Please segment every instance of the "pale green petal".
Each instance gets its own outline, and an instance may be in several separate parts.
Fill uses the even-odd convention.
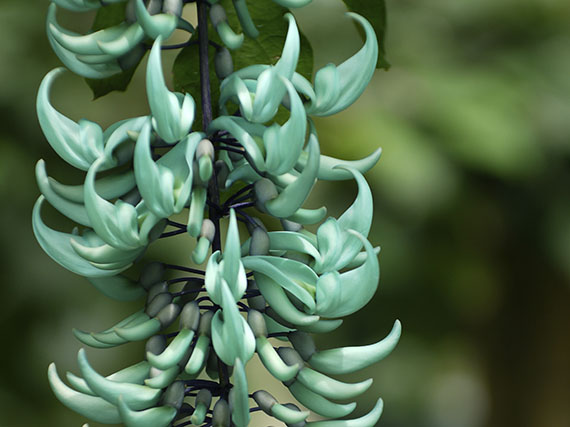
[[[176,28],[178,24],[178,17],[171,14],[162,14],[151,15],[147,10],[142,0],[135,0],[135,10],[137,21],[141,26],[148,37],[155,39],[161,37],[165,40],[169,38]]]
[[[350,161],[338,159],[321,154],[319,164],[319,170],[316,177],[321,180],[332,180],[332,181],[353,179],[354,175],[345,168],[335,168],[335,166],[343,166],[355,169],[363,174],[370,170],[378,161],[383,149],[379,148],[366,157],[362,159]],[[308,152],[302,151],[298,159],[296,166],[296,170],[301,170],[305,167],[308,157]]]
[[[126,397],[120,395],[118,403],[121,419],[127,427],[168,427],[174,419],[177,413],[176,409],[170,406],[155,407],[141,411],[135,411],[131,410],[125,401]]]
[[[101,51],[115,58],[123,56],[136,47],[144,38],[145,34],[139,23],[134,23],[127,26],[120,36],[110,40],[105,40],[97,41],[97,44]]]
[[[233,100],[239,105],[242,116],[248,118],[252,116],[253,102],[249,91],[243,80],[234,74],[223,81],[221,85],[219,103],[223,110],[225,110],[225,106],[228,100]]]
[[[110,380],[98,374],[90,365],[86,357],[84,349],[80,349],[78,353],[78,365],[85,380],[91,389],[100,396],[114,405],[118,404],[119,395],[123,395],[125,402],[129,404],[133,409],[145,409],[157,403],[161,395],[161,390],[154,389],[138,384],[119,382]]]
[[[315,308],[314,294],[317,281],[317,276],[309,267],[302,263],[294,260],[271,256],[248,256],[241,259],[245,268],[269,276],[281,286],[300,300],[307,308],[311,313]]]
[[[381,416],[383,409],[383,403],[382,399],[379,399],[376,404],[372,411],[366,415],[357,419],[347,420],[328,420],[322,421],[310,422],[305,425],[308,427],[373,427],[377,425],[377,423]]]
[[[275,69],[285,80],[291,80],[297,66],[300,50],[300,38],[298,29],[294,18],[291,13],[286,13],[285,17],[288,21],[288,30],[285,42],[280,59],[275,65]]]
[[[87,170],[94,161],[103,154],[103,133],[101,128],[95,123],[85,120],[78,124],[61,114],[50,104],[49,97],[51,86],[56,77],[66,70],[62,68],[58,68],[49,72],[43,80],[39,88],[36,105],[39,122],[43,132],[52,147],[60,157],[73,166],[82,170]],[[89,144],[83,144],[87,137]]]
[[[276,403],[271,409],[271,415],[280,420],[288,424],[300,423],[306,419],[310,414],[308,411],[302,411],[290,408],[286,406]]]
[[[233,4],[237,14],[239,20],[243,30],[248,37],[254,38],[258,37],[259,33],[249,13],[246,2],[245,0],[233,0]]]
[[[311,0],[272,0],[276,3],[284,7],[291,8],[298,8],[303,7],[311,3],[313,1]]]
[[[78,12],[85,12],[91,10],[99,9],[102,5],[99,0],[51,0],[56,4],[61,7],[71,11]]]
[[[345,347],[317,352],[310,358],[309,363],[314,369],[326,374],[345,374],[354,372],[369,366],[381,360],[393,351],[399,340],[401,333],[401,323],[397,320],[388,336],[377,343],[364,346]]]
[[[305,367],[298,372],[297,380],[310,390],[326,398],[342,400],[354,398],[368,390],[372,384],[373,380],[369,379],[358,383],[346,383],[336,380],[309,368]]]
[[[158,355],[156,355],[150,352],[147,352],[147,358],[151,364],[153,366],[164,370],[172,367],[179,363],[184,356],[191,343],[194,336],[194,331],[183,328],[173,340],[172,340],[164,351]]]
[[[237,358],[247,362],[253,355],[255,351],[255,338],[249,326],[246,321],[240,314],[232,294],[226,282],[222,279],[220,282],[222,300],[221,304],[223,309],[223,321],[222,318],[222,310],[217,311],[212,320],[212,338],[213,346],[219,358],[228,365],[233,366]]]
[[[118,371],[106,377],[109,380],[120,382],[125,382],[137,384],[143,384],[144,380],[148,377],[150,370],[150,364],[146,360]],[[70,384],[77,390],[83,393],[94,395],[96,395],[87,384],[84,379],[75,375],[70,372],[66,372],[66,376]]]
[[[234,366],[233,381],[234,385],[230,391],[229,398],[232,410],[232,420],[236,427],[247,427],[250,421],[249,410],[249,399],[247,377],[246,378],[245,368],[240,358],[237,358]]]
[[[106,199],[112,199],[120,197],[126,194],[136,186],[135,176],[133,170],[129,170],[115,175],[110,175],[95,181],[95,190],[100,196]],[[63,184],[48,176],[49,185],[52,190],[61,197],[73,202],[80,204],[84,204],[84,185],[69,185]]]
[[[343,110],[352,104],[362,93],[373,76],[376,67],[378,55],[378,45],[373,27],[366,19],[361,16],[354,13],[348,13],[349,16],[356,21],[363,27],[366,37],[366,41],[363,47],[354,55],[336,68],[338,75],[338,98],[333,105],[327,108],[320,109],[318,106],[319,102],[319,95],[317,95],[317,105],[310,105],[307,112],[312,115],[323,116],[331,115]],[[329,77],[326,83],[322,83],[323,89],[325,86],[330,90],[335,90],[336,80]],[[320,94],[328,92],[322,90]]]
[[[264,275],[266,274],[255,273],[256,282],[264,298],[280,317],[294,325],[309,325],[313,324],[319,320],[319,317],[314,315],[309,315],[297,309],[287,296],[281,285],[274,281],[272,276]]]
[[[92,396],[75,391],[63,383],[59,377],[54,363],[50,363],[48,370],[48,377],[51,388],[57,398],[66,406],[76,412],[94,421],[109,424],[114,424],[122,422],[118,410],[114,405],[99,397]]]
[[[161,138],[170,143],[180,140],[189,133],[191,127],[194,119],[195,105],[193,98],[188,94],[182,95],[182,94],[170,92],[166,86],[162,69],[161,54],[161,38],[159,37],[154,43],[151,51],[147,67],[146,80],[147,95],[153,119],[153,126]],[[141,4],[141,0],[137,1]]]
[[[130,25],[125,22],[118,25],[100,30],[84,35],[75,33],[64,29],[58,25],[54,24],[48,25],[48,31],[53,38],[63,47],[76,54],[81,55],[96,55],[106,53],[98,46],[98,42],[107,42],[115,40],[121,37]]]
[[[335,418],[340,418],[352,413],[356,406],[356,403],[342,404],[335,403],[316,393],[308,389],[297,380],[290,385],[288,387],[292,395],[303,405],[312,411],[324,417]]]
[[[71,234],[56,231],[47,227],[40,217],[41,206],[45,198],[41,195],[34,206],[32,222],[35,236],[43,250],[55,261],[67,269],[77,274],[90,277],[113,276],[128,268],[128,263],[124,267],[111,270],[102,270],[94,266],[85,259],[78,255],[72,246],[71,239],[81,239],[79,236]]]
[[[291,83],[286,80],[283,80],[289,95],[291,113],[288,121],[282,126],[275,124],[267,128],[263,136],[263,140],[266,151],[266,161],[267,169],[274,175],[279,175],[287,172],[291,170],[297,161],[301,153],[305,141],[306,125],[307,120],[304,107],[300,98]],[[311,134],[316,140],[316,135],[313,128]],[[311,152],[311,143],[309,140],[309,152]],[[316,163],[318,166],[318,158]]]
[[[135,207],[119,199],[113,204],[100,197],[95,191],[95,178],[98,167],[105,159],[101,158],[92,165],[87,174],[85,182],[85,206],[93,228],[98,235],[107,243],[121,250],[127,251],[136,249],[147,244],[147,238],[139,233],[139,220],[137,211]],[[145,221],[151,221],[154,226],[158,221],[157,217],[147,216]]]
[[[298,367],[294,366],[290,366],[283,362],[283,361],[279,356],[272,345],[266,337],[258,337],[256,340],[256,350],[264,366],[271,374],[274,377],[281,381],[288,381],[294,378],[298,371]]]
[[[346,272],[339,275],[337,272],[327,273],[319,278],[317,285],[316,299],[317,303],[316,313],[324,317],[342,317],[354,313],[366,305],[373,297],[377,289],[380,271],[377,258],[374,249],[370,243],[359,234],[353,231],[348,231],[359,238],[366,248],[367,255],[367,259],[364,264],[357,268]]]
[[[316,209],[309,209],[301,208],[297,210],[294,214],[286,218],[287,220],[301,224],[306,225],[315,224],[323,220],[327,213],[327,208],[323,206],[323,207]]]
[[[50,33],[49,31],[47,35],[51,46],[58,57],[64,64],[68,68],[75,73],[87,78],[102,79],[121,72],[122,70],[117,61],[107,62],[109,63],[93,64],[89,65],[83,62],[79,61],[74,53],[60,45]],[[56,6],[53,2],[48,8],[47,21],[47,26],[54,25],[60,30],[62,30],[56,22]]]
[[[138,299],[145,295],[145,289],[137,283],[120,274],[115,276],[105,277],[87,277],[87,280],[96,288],[105,295],[119,301],[133,301]]]
[[[89,227],[91,224],[84,205],[70,201],[58,195],[52,188],[50,184],[51,183],[45,169],[45,161],[42,159],[37,162],[35,170],[36,172],[36,181],[41,192],[48,202],[61,213],[73,221],[82,225]]]
[[[253,138],[242,126],[242,122],[236,117],[221,116],[213,120],[208,127],[208,132],[212,133],[217,130],[224,130],[228,132],[239,141],[244,148],[251,159],[253,164],[261,171],[265,171],[265,164],[263,154]]]

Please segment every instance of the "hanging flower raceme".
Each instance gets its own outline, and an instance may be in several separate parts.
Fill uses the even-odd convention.
[[[163,73],[161,51],[175,29],[194,30],[182,17],[182,0],[125,0],[124,22],[83,35],[66,30],[56,22],[57,6],[78,12],[94,10],[119,1],[54,0],[48,11],[48,39],[64,65],[83,77],[103,78],[122,72],[151,50],[145,74],[149,116],[121,120],[105,129],[87,118],[74,122],[55,109],[50,102],[51,85],[63,68],[52,70],[42,82],[37,99],[38,118],[48,143],[66,163],[86,173],[81,184],[63,184],[48,176],[43,159],[35,166],[40,195],[33,212],[33,228],[40,245],[58,264],[84,277],[106,296],[119,301],[145,300],[141,308],[101,331],[72,330],[76,338],[87,347],[103,349],[144,341],[144,360],[104,377],[92,366],[84,349],[78,351],[79,375],[67,372],[65,383],[52,363],[47,374],[53,392],[64,405],[95,422],[140,427],[195,426],[246,427],[257,410],[289,426],[342,427],[375,427],[384,407],[381,398],[367,415],[350,420],[340,420],[355,411],[356,398],[369,390],[372,379],[347,384],[331,376],[356,372],[386,357],[396,347],[402,328],[397,320],[387,337],[371,345],[317,350],[311,334],[333,331],[343,323],[343,318],[366,306],[376,292],[380,273],[377,249],[368,240],[373,214],[372,193],[363,175],[380,159],[380,149],[361,160],[345,161],[324,155],[312,116],[328,116],[346,108],[359,97],[372,76],[379,51],[371,24],[359,15],[349,14],[363,29],[367,40],[361,50],[339,66],[328,65],[316,72],[313,85],[298,73],[302,41],[293,15],[286,13],[287,29],[281,54],[275,64],[253,64],[234,72],[231,54],[259,33],[245,0],[231,1],[236,19],[230,19],[230,1],[198,1],[198,30],[210,21],[223,46],[215,44],[215,71],[220,77],[219,115],[209,120],[208,102],[202,101],[204,131],[196,131],[194,94],[169,90]],[[359,191],[350,207],[339,218],[326,217],[326,207],[311,209],[303,208],[317,180],[355,180]],[[187,253],[188,266],[144,259],[145,252],[156,240],[186,234],[194,243]],[[279,400],[267,390],[251,390],[245,368],[256,353],[267,372],[286,386],[295,400],[309,410]],[[70,233],[51,229],[42,218],[42,206],[46,201],[76,225]],[[311,0],[274,0],[282,7],[293,8],[307,5]],[[187,42],[184,49],[208,50],[207,36],[202,32],[196,46]],[[202,95],[210,90],[207,77],[201,76]],[[281,227],[268,227],[267,216],[280,220]],[[326,418],[322,421],[311,421],[311,412]],[[314,233],[304,228],[304,224],[317,224]]]

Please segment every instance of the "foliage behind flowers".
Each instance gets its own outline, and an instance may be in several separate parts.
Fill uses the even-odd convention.
[[[86,174],[82,185],[67,185],[48,177],[44,160],[37,162],[36,177],[42,193],[33,210],[34,233],[43,249],[60,265],[86,278],[106,296],[121,301],[146,300],[144,307],[102,332],[73,331],[77,339],[91,348],[109,348],[135,341],[146,341],[144,360],[105,377],[92,368],[83,349],[77,355],[82,378],[68,372],[66,385],[51,363],[47,374],[54,393],[68,407],[94,421],[139,426],[195,425],[248,426],[251,412],[261,411],[290,426],[375,426],[382,413],[381,399],[367,415],[353,420],[336,420],[352,413],[357,403],[335,403],[357,397],[370,387],[371,379],[350,385],[328,376],[354,372],[385,358],[397,344],[401,332],[398,320],[387,338],[367,346],[317,350],[310,334],[334,331],[345,317],[364,307],[374,295],[379,280],[378,251],[367,239],[372,221],[372,194],[363,175],[379,160],[380,149],[361,160],[346,161],[323,155],[312,116],[329,116],[347,108],[361,95],[377,67],[388,65],[381,59],[376,34],[383,35],[384,8],[375,8],[374,27],[359,13],[347,14],[363,32],[364,47],[339,65],[329,64],[318,70],[310,81],[311,51],[287,8],[305,6],[308,0],[268,0],[263,7],[248,7],[245,1],[197,2],[198,28],[182,18],[182,0],[110,2],[83,0],[54,0],[49,9],[47,27],[50,44],[66,67],[89,80],[95,96],[126,88],[135,68],[148,50],[146,85],[150,115],[120,121],[104,129],[90,120],[72,121],[50,104],[51,85],[64,68],[50,71],[40,86],[37,101],[38,118],[47,140],[61,158]],[[337,181],[355,179],[359,194],[341,216],[326,218],[327,208],[309,209],[302,207],[317,180]],[[278,401],[266,390],[249,391],[245,367],[256,352],[267,371],[287,386],[293,397],[309,411]],[[188,233],[196,241],[185,265],[143,260],[144,253],[154,241]],[[80,12],[99,9],[92,32],[83,35],[65,29],[57,22],[58,7]],[[69,233],[53,230],[42,221],[42,206],[46,201],[78,225]],[[161,51],[165,49],[182,49],[175,64],[175,87],[183,92],[171,92],[164,80]],[[179,45],[166,44],[176,28],[190,34],[189,40]],[[365,2],[346,2],[353,11],[369,10]],[[309,422],[310,411],[332,420]],[[221,219],[229,218],[223,244]],[[274,348],[269,337],[291,345]],[[250,238],[240,237],[239,222],[243,225]],[[173,220],[184,212],[186,223]],[[315,234],[304,227],[317,224]],[[234,72],[233,57],[241,66]]]

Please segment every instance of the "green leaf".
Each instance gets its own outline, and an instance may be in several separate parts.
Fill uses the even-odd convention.
[[[379,45],[379,54],[377,66],[376,68],[381,68],[387,70],[390,68],[390,63],[386,60],[385,49],[385,38],[387,25],[386,20],[387,14],[385,0],[376,0],[372,1],[368,0],[343,0],[349,10],[365,17],[371,24],[375,30]],[[359,31],[364,39],[364,34],[361,28],[357,27]]]
[[[247,37],[240,48],[232,52],[234,71],[255,64],[266,64],[273,65],[279,60],[285,41],[288,25],[284,16],[289,10],[270,1],[248,2],[249,12],[256,25],[260,30],[260,35],[255,39]],[[199,61],[198,46],[194,45],[183,49],[178,56],[173,66],[174,80],[174,90],[181,92],[189,92],[197,101],[200,93]],[[301,33],[301,50],[296,71],[311,80],[313,70],[313,54],[311,46],[307,38]],[[212,104],[214,116],[216,116],[219,108],[219,80],[215,74],[213,64],[215,52],[215,48],[210,48],[210,75]],[[241,28],[231,0],[222,0],[221,3],[226,11],[229,24],[236,33],[241,32]],[[287,119],[289,113],[280,109],[275,121],[282,123]],[[210,26],[209,31],[209,38],[218,43],[222,43],[214,29]],[[199,126],[201,115],[201,103],[197,102],[195,126]]]
[[[95,99],[103,96],[113,91],[125,91],[127,88],[142,58],[142,56],[134,66],[120,73],[104,79],[85,79],[92,91]],[[99,8],[94,20],[91,30],[93,32],[102,29],[117,25],[124,21],[125,17],[125,13],[126,3],[115,3],[104,7]]]

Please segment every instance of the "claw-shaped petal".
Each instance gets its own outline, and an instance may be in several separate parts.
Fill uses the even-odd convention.
[[[86,120],[76,123],[60,113],[50,104],[49,95],[52,84],[56,77],[66,70],[62,68],[58,68],[49,72],[41,83],[36,103],[39,122],[43,132],[52,147],[60,157],[73,166],[82,170],[87,170],[96,159],[103,155],[103,131],[96,123]]]
[[[76,412],[94,421],[109,424],[121,423],[121,417],[117,408],[112,404],[100,397],[93,396],[76,391],[67,386],[59,377],[54,363],[50,363],[48,370],[48,378],[52,390],[58,399],[66,406]]]
[[[362,93],[374,74],[378,56],[378,45],[373,27],[365,18],[354,13],[347,14],[363,27],[366,37],[366,41],[363,47],[353,56],[338,66],[329,65],[318,71],[315,76],[315,98],[307,107],[307,113],[316,116],[328,116],[343,110],[352,104]]]
[[[212,320],[212,343],[217,355],[222,361],[228,365],[233,366],[237,359],[247,362],[253,355],[255,351],[255,338],[249,326],[246,321],[240,314],[233,295],[224,279],[221,279],[220,283],[222,301],[221,302],[222,310],[218,310],[215,314]]]
[[[383,149],[379,148],[369,155],[361,159],[351,161],[338,159],[321,154],[319,164],[319,169],[316,177],[321,180],[329,180],[333,181],[353,179],[354,176],[347,168],[352,168],[357,170],[363,174],[370,170],[378,161]],[[305,167],[308,157],[308,152],[303,151],[298,158],[295,168],[300,171]],[[344,166],[345,168],[336,168],[336,166]]]
[[[328,420],[322,421],[310,422],[305,425],[308,427],[375,427],[382,414],[383,408],[383,403],[382,399],[379,399],[376,404],[372,411],[362,417],[356,419],[348,420]]]
[[[51,0],[60,7],[64,8],[71,11],[78,12],[84,12],[97,9],[103,6],[99,0]]]
[[[76,54],[59,44],[52,34],[48,31],[48,39],[54,51],[58,57],[64,64],[68,68],[75,73],[87,78],[100,79],[108,77],[121,72],[122,69],[117,61],[111,58],[105,58],[105,62],[99,63],[88,64],[79,60]],[[48,29],[52,25],[61,31],[65,31],[56,23],[56,11],[57,7],[55,3],[51,3],[48,9],[47,20]]]
[[[82,225],[89,227],[91,223],[84,205],[70,201],[62,197],[53,190],[45,169],[45,163],[43,159],[40,159],[36,165],[36,178],[38,186],[41,192],[51,205],[57,209],[61,213],[73,221]]]
[[[303,405],[314,412],[324,417],[335,418],[341,418],[353,412],[356,406],[355,402],[347,404],[341,404],[335,403],[316,393],[310,390],[298,381],[294,381],[288,388],[294,397]]]
[[[122,275],[115,275],[117,276],[103,277],[95,277],[87,278],[92,285],[105,295],[119,301],[133,301],[145,296],[145,289],[137,283]]]
[[[237,358],[234,365],[234,371],[233,378],[234,386],[230,391],[229,398],[232,409],[232,422],[238,427],[248,427],[250,419],[249,412],[249,398],[247,378],[244,365],[241,359]]]
[[[189,200],[191,192],[193,175],[192,170],[192,164],[196,148],[202,137],[202,133],[192,133],[156,162],[153,161],[150,146],[150,124],[148,120],[140,132],[135,149],[134,162],[134,168],[137,185],[146,206],[153,214],[160,218],[165,218],[175,213],[179,213]]]
[[[289,94],[291,114],[289,120],[282,126],[275,124],[267,128],[263,136],[263,140],[266,151],[266,165],[268,170],[274,175],[279,175],[290,171],[297,161],[301,153],[305,139],[306,127],[306,114],[301,100],[291,83],[287,80],[283,80]],[[315,140],[317,138],[313,128],[311,134]],[[312,143],[309,140],[309,152],[311,152]],[[318,158],[316,161],[317,167],[319,163]]]
[[[285,188],[276,198],[265,203],[265,207],[270,214],[279,218],[288,218],[297,212],[308,196],[315,182],[317,172],[320,153],[319,146],[314,133],[312,133],[309,142],[310,157],[306,167],[296,180]]]
[[[255,275],[256,282],[263,296],[269,304],[277,313],[280,317],[294,325],[310,325],[315,323],[319,320],[319,316],[309,315],[299,310],[291,301],[287,296],[283,288],[268,275],[257,273]]]
[[[339,348],[317,352],[309,359],[308,363],[315,369],[326,374],[343,374],[355,372],[381,360],[389,354],[394,349],[398,342],[401,334],[401,324],[397,319],[392,329],[388,336],[377,343],[370,345]]]
[[[86,357],[84,349],[80,349],[78,353],[78,364],[82,374],[86,382],[93,391],[112,404],[117,405],[120,396],[122,395],[128,405],[134,409],[145,409],[150,407],[157,403],[162,393],[161,390],[154,389],[138,384],[112,381],[98,374],[90,365]]]
[[[93,277],[112,276],[117,274],[129,267],[131,261],[128,261],[122,266],[105,270],[93,265],[93,264],[77,253],[73,246],[74,239],[83,240],[80,236],[57,231],[47,227],[41,218],[41,206],[45,198],[41,195],[34,206],[32,220],[34,233],[42,249],[56,262],[71,271],[82,276]],[[138,255],[134,255],[133,259]]]
[[[148,243],[148,234],[159,221],[161,219],[148,212],[138,212],[134,206],[119,199],[113,204],[102,198],[95,192],[95,177],[100,164],[106,161],[103,157],[93,163],[87,174],[85,184],[85,204],[90,221],[96,233],[107,243],[121,250],[135,250]]]
[[[130,409],[129,405],[125,402],[125,398],[121,395],[118,400],[118,406],[122,420],[127,427],[165,427],[170,426],[177,413],[176,407],[168,406],[156,407],[140,411],[134,411]]]
[[[114,199],[125,195],[135,187],[136,183],[133,171],[129,170],[119,174],[109,176],[99,179],[95,182],[95,191],[102,197],[106,199]],[[54,193],[67,200],[78,204],[84,204],[84,185],[69,185],[63,184],[50,177],[46,177],[50,187]]]
[[[237,14],[240,23],[244,32],[248,36],[252,38],[257,38],[259,34],[257,29],[254,24],[250,14],[245,0],[233,0],[233,4]]]
[[[379,274],[379,266],[375,251],[371,244],[358,233],[351,230],[348,231],[357,237],[363,242],[366,249],[367,259],[364,264],[357,268],[341,274],[335,271],[326,273],[319,277],[317,284],[317,289],[316,298],[317,304],[316,313],[324,317],[342,317],[354,313],[366,305],[374,295],[378,286]]]
[[[151,15],[145,6],[142,0],[135,0],[135,10],[137,21],[143,29],[145,34],[151,38],[156,39],[160,37],[165,40],[171,36],[178,24],[178,18],[175,14],[164,13],[153,15]]]
[[[194,119],[195,107],[194,101],[190,94],[183,95],[176,92],[170,92],[166,86],[162,69],[161,58],[161,44],[162,38],[160,37],[154,42],[147,67],[146,80],[147,95],[153,119],[153,126],[161,138],[170,143],[175,142],[185,137],[189,132]],[[141,0],[137,1],[141,4]]]
[[[312,313],[315,308],[315,301],[314,299],[317,276],[310,267],[300,262],[289,259],[271,256],[250,256],[241,258],[245,268],[272,278],[277,283],[297,298],[306,306],[308,311]]]
[[[369,379],[361,382],[352,384],[346,383],[336,380],[309,368],[305,367],[298,372],[297,380],[310,390],[324,397],[331,399],[337,399],[341,400],[353,398],[365,392],[372,384],[373,380]]]

